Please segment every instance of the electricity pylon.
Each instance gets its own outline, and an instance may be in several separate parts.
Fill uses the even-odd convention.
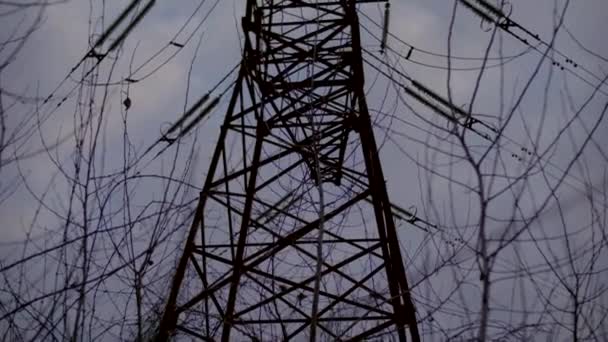
[[[244,46],[240,69],[191,227],[173,279],[157,336],[161,341],[182,336],[204,340],[301,340],[310,336],[312,324],[320,340],[405,339],[408,333],[415,342],[419,340],[414,307],[410,294],[393,217],[366,101],[357,5],[372,0],[248,0],[243,20]],[[324,257],[318,260],[316,252],[320,245]],[[312,309],[316,297],[317,309]]]

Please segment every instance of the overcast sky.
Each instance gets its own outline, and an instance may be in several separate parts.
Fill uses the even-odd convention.
[[[200,9],[198,0],[159,1],[128,37],[118,55],[111,56],[100,65],[100,82],[120,82],[129,77],[139,81],[110,86],[102,127],[103,156],[96,156],[97,176],[110,173],[121,167],[123,159],[123,101],[127,95],[132,102],[127,121],[132,153],[140,155],[183,111],[185,106],[207,92],[239,62],[241,45],[240,19],[246,2],[236,0],[204,1]],[[539,151],[543,151],[582,105],[590,98],[580,117],[548,153],[543,167],[556,178],[531,177],[522,201],[530,211],[548,194],[548,187],[559,178],[599,117],[608,97],[608,85],[594,95],[594,88],[608,71],[608,62],[593,55],[607,56],[608,0],[580,0],[571,2],[549,57],[565,65],[563,54],[579,65],[564,71],[545,60],[519,105],[513,120],[506,128],[501,154],[507,156],[536,140],[537,129],[542,126]],[[130,1],[104,2],[71,0],[45,8],[40,24],[14,61],[0,73],[0,87],[13,93],[44,98],[53,92],[55,100],[69,96],[63,105],[52,104],[40,107],[41,118],[46,118],[38,130],[17,152],[34,151],[73,132],[78,114],[76,80],[82,77],[82,68],[65,78],[88,50],[90,36],[99,35]],[[426,124],[398,99],[398,91],[370,68],[366,67],[370,109],[394,111],[394,120],[375,113],[377,140],[383,142],[381,154],[391,200],[404,208],[414,207],[433,223],[446,228],[455,222],[472,227],[478,214],[471,191],[454,187],[419,164],[447,173],[446,158],[432,161],[433,151],[415,141],[424,141],[427,134],[410,126]],[[6,262],[18,259],[13,242],[23,240],[28,232],[34,236],[49,234],[62,224],[53,211],[64,212],[70,190],[55,164],[71,164],[75,139],[67,139],[53,155],[42,154],[1,169],[3,184],[25,178],[25,182],[7,199],[0,203],[0,249]],[[442,95],[447,97],[447,53],[453,0],[392,0],[389,45],[393,51],[381,56],[378,43],[363,29],[364,48]],[[481,81],[473,112],[494,125],[510,111],[541,59],[545,46],[532,51],[508,34],[495,36],[503,45],[502,56],[523,55],[509,60],[501,67],[488,68]],[[557,193],[564,202],[565,218],[550,208],[543,214],[543,223],[549,225],[566,222],[574,231],[591,223],[583,179],[591,181],[601,210],[607,208],[603,192],[606,161],[601,150],[608,142],[606,122],[597,128],[593,141],[583,153],[584,164],[576,165]],[[512,19],[547,42],[551,41],[556,18],[564,8],[565,0],[511,0]],[[450,53],[458,57],[482,58],[492,33],[480,30],[480,19],[462,6],[457,7]],[[197,158],[191,180],[196,187],[202,185],[228,97],[224,96],[219,107],[187,142],[197,141]],[[453,59],[450,85],[454,104],[469,106],[482,60]],[[424,249],[428,241],[422,232],[401,225],[402,248],[413,252],[411,278],[421,280],[426,256],[433,260],[439,259],[435,247]],[[0,39],[7,37],[15,30],[22,33],[35,18],[36,8],[0,17]],[[141,182],[134,199],[140,205],[161,197],[163,189],[157,181]],[[141,171],[145,173],[166,173],[175,155],[173,148]],[[16,103],[8,115],[9,127],[36,108],[31,103]],[[490,209],[498,217],[513,209],[513,195],[500,196]],[[460,164],[451,169],[453,179],[466,183],[472,182],[471,168]],[[517,177],[526,166],[515,157],[507,160],[501,171]],[[361,12],[380,22],[383,5],[367,4],[360,7]],[[443,120],[407,98],[409,104],[429,120],[445,126]],[[548,245],[520,253],[543,263],[540,251],[553,248]],[[362,25],[379,37],[381,30],[361,15]],[[498,235],[504,231],[506,223],[497,221],[490,224]],[[473,228],[462,232],[475,247]],[[584,234],[572,239],[583,246],[589,235]],[[451,148],[433,138],[429,143],[438,148]],[[38,210],[37,198],[44,193],[45,207]],[[498,284],[497,291],[507,290],[512,286]],[[414,46],[409,60],[397,57],[408,53]],[[491,58],[500,55],[495,46],[490,53]],[[487,66],[496,66],[501,61],[490,59]],[[13,100],[8,96],[3,96],[4,106]],[[178,166],[184,165],[183,154],[179,155]],[[432,287],[439,293],[450,288]],[[427,207],[432,202],[437,208],[433,211]],[[544,234],[544,225],[539,225],[538,232]],[[2,159],[15,151],[3,152]],[[169,45],[172,40],[184,47]],[[570,94],[572,103],[565,102]]]
[[[158,66],[174,52],[179,53],[148,78],[130,86],[129,95],[133,102],[133,108],[129,114],[130,133],[133,143],[140,148],[157,138],[152,132],[159,132],[162,125],[172,121],[184,105],[188,70],[198,39],[202,33],[202,42],[192,74],[190,93],[196,96],[205,92],[238,62],[240,53],[239,23],[244,5],[238,1],[220,1],[212,14],[182,51],[177,48],[170,47],[141,69],[135,76],[144,75]],[[2,85],[14,93],[26,92],[29,96],[45,97],[58,85],[87,50],[89,20],[94,19],[99,32],[101,8],[95,7],[84,1],[68,1],[50,7],[45,11],[41,27],[28,42],[16,61],[2,72]],[[445,55],[452,4],[441,1],[393,1],[390,31],[401,39],[419,49]],[[183,1],[178,5],[159,1],[146,18],[129,37],[123,55],[112,75],[114,81],[126,78],[132,55],[132,66],[140,65],[168,43],[198,5],[198,1]],[[608,4],[602,0],[572,1],[564,24],[584,45],[600,55],[606,55],[606,45],[601,43]],[[462,6],[458,10],[452,49],[453,55],[482,57],[489,35],[480,33],[480,20]],[[537,1],[512,1],[513,15],[519,23],[549,41],[553,23],[554,0]],[[410,60],[440,67],[436,69],[405,62],[404,71],[442,94],[446,94],[446,59],[419,53],[415,50]],[[506,66],[506,98],[523,85],[539,58],[538,53],[530,53]],[[600,76],[606,63],[583,52],[563,30],[558,39],[558,48]],[[70,130],[72,108],[65,106],[53,112],[51,122],[47,122],[43,130],[46,138],[51,140]],[[453,95],[456,103],[466,104],[477,76],[477,71],[453,72]],[[498,67],[487,72],[478,102],[490,112],[498,110],[490,107],[496,104]],[[108,115],[109,135],[120,134],[120,130],[112,128],[120,125],[121,88],[113,87],[108,105],[112,115]],[[2,33],[7,34],[33,17],[33,9],[18,17],[4,17]],[[212,1],[208,0],[176,40],[185,40],[211,8]],[[112,21],[118,12],[129,1],[119,1],[105,5],[105,25]],[[524,51],[525,47],[510,37],[505,36],[505,55],[512,55]],[[48,168],[26,167],[33,179],[40,179],[40,187],[47,182]],[[540,102],[531,90],[525,100],[527,116],[533,116]],[[582,99],[593,90],[579,83],[571,76],[571,90]],[[201,128],[201,136],[207,138],[206,143],[214,143],[217,125],[210,123]],[[365,5],[361,9],[378,20],[381,6]],[[390,38],[388,44],[405,55],[409,48]],[[454,61],[454,68],[478,66],[480,61],[467,62]],[[377,51],[378,44],[369,40],[368,48]],[[533,90],[544,88],[544,82],[538,82],[532,86]],[[379,35],[379,29],[368,23],[367,27]],[[44,163],[43,157],[33,163]],[[33,149],[37,141],[26,147]],[[514,128],[512,135],[521,134]],[[13,210],[23,206],[17,205],[8,210]],[[74,85],[67,84],[65,92]],[[203,155],[210,149],[202,149]],[[13,212],[12,218],[20,217]]]

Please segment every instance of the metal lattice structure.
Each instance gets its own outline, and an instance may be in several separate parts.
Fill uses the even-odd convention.
[[[192,225],[173,280],[157,338],[162,340],[183,335],[204,340],[299,340],[310,335],[316,279],[320,276],[316,329],[321,340],[358,340],[390,336],[404,342],[409,334],[415,342],[419,340],[414,307],[411,299],[393,217],[366,102],[357,6],[361,1],[248,0],[243,24],[245,38],[242,63]],[[318,235],[322,230],[322,268],[317,269]]]

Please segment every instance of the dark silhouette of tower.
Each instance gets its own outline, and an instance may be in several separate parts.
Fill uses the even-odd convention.
[[[170,288],[157,339],[163,341],[176,334],[206,340],[301,340],[315,331],[320,340],[359,340],[376,337],[419,340],[414,307],[411,299],[393,217],[364,92],[364,76],[357,9],[358,3],[379,2],[368,0],[248,0],[242,24],[245,36],[242,63],[189,233]]]

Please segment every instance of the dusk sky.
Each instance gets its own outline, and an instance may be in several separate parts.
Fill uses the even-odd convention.
[[[579,270],[595,265],[582,280],[587,295],[596,297],[579,315],[588,321],[580,324],[581,338],[600,341],[608,338],[608,326],[600,319],[608,314],[606,237],[608,124],[603,118],[608,98],[608,85],[601,83],[608,75],[608,0],[512,0],[506,4],[511,19],[543,40],[526,45],[500,29],[485,31],[486,23],[460,4],[453,19],[454,0],[392,0],[387,52],[381,54],[378,39],[382,33],[383,4],[359,4],[369,107],[391,202],[416,214],[436,227],[425,231],[398,220],[400,244],[426,342],[472,338],[477,328],[457,337],[458,328],[477,322],[480,290],[478,221],[481,213],[475,190],[476,176],[459,141],[440,129],[448,127],[447,121],[404,93],[399,83],[409,84],[404,75],[421,83],[465,110],[472,104],[472,116],[501,131],[501,139],[490,142],[470,133],[466,140],[472,160],[487,155],[480,167],[487,174],[485,194],[492,199],[486,208],[488,249],[495,251],[491,323],[498,339],[503,328],[535,323],[559,326],[559,322],[570,322],[568,279]],[[4,267],[32,255],[23,265],[32,273],[24,276],[18,267],[4,270],[4,284],[21,276],[32,290],[20,302],[53,292],[59,275],[46,274],[67,254],[78,260],[78,243],[59,257],[57,251],[36,254],[80,234],[69,222],[83,220],[100,230],[129,215],[144,216],[168,196],[174,196],[176,214],[166,222],[187,222],[203,184],[241,57],[242,41],[241,21],[246,1],[228,0],[157,1],[116,52],[106,57],[95,69],[97,87],[78,83],[93,65],[92,57],[79,64],[93,43],[131,1],[93,1],[71,0],[14,11],[15,4],[1,2],[0,42],[25,34],[38,17],[41,22],[12,61],[0,71],[1,100],[7,132],[17,129],[24,118],[30,118],[17,142],[0,151],[0,265]],[[133,317],[121,272],[105,276],[112,267],[138,262],[152,242],[160,240],[151,253],[154,263],[144,277],[149,294],[148,310],[161,304],[187,228],[181,229],[150,232],[145,223],[132,228],[130,251],[117,256],[127,232],[104,233],[90,245],[94,265],[90,277],[106,277],[104,295],[90,295],[89,303],[97,303],[96,313],[87,322],[125,320],[123,325],[95,324],[78,339],[112,341],[134,336]],[[212,94],[222,95],[218,107],[187,136],[154,158],[161,148],[143,154],[191,104],[228,76]],[[91,187],[99,188],[107,203],[107,222],[95,215],[103,199],[91,194],[90,202],[77,204],[89,190],[71,187],[78,137],[83,137],[83,160],[90,162]],[[559,327],[539,333],[539,340],[571,340],[571,329]],[[20,304],[8,288],[0,294],[4,314]],[[134,163],[128,185],[109,180],[127,164]],[[9,57],[14,45],[0,47],[0,63]],[[41,312],[48,303],[35,300],[31,305]],[[504,248],[504,240],[513,237],[516,242]],[[14,319],[29,322],[31,313]],[[528,339],[535,340],[533,331],[524,330]],[[108,304],[114,290],[118,303]],[[187,187],[167,179],[181,178]],[[128,97],[131,103],[127,112],[123,101]],[[483,56],[491,40],[487,61]],[[479,128],[497,138],[496,132]],[[518,184],[504,188],[515,178]],[[491,177],[493,171],[505,177]],[[52,101],[42,103],[52,93]],[[77,173],[84,177],[86,167]]]

